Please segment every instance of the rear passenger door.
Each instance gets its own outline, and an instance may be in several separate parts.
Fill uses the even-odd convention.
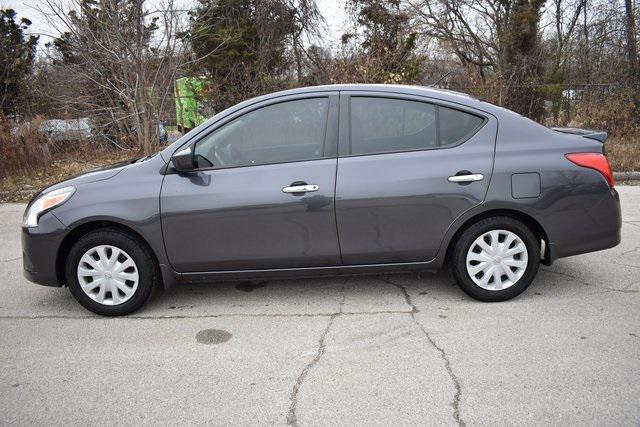
[[[341,92],[339,151],[336,191],[336,217],[343,264],[389,263],[426,261],[435,258],[445,233],[454,220],[466,211],[481,203],[485,196],[492,170],[497,124],[493,116],[456,104],[420,97],[394,95],[376,92]]]

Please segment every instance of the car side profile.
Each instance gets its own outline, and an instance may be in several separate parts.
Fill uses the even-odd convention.
[[[604,149],[605,133],[576,129],[549,129],[508,110],[459,93],[423,87],[380,85],[331,85],[288,90],[248,100],[219,113],[155,155],[78,176],[45,189],[27,205],[22,232],[24,274],[31,282],[66,287],[85,308],[103,315],[125,315],[143,306],[153,289],[194,282],[262,278],[436,270],[447,264],[461,289],[480,301],[504,301],[519,295],[532,283],[541,262],[548,266],[558,258],[610,248],[620,243],[621,218],[619,200]]]

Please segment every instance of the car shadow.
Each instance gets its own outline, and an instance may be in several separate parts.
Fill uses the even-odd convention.
[[[142,308],[129,316],[148,318],[161,317],[220,317],[232,315],[265,316],[285,316],[325,314],[336,313],[342,309],[345,313],[360,313],[380,311],[405,312],[411,309],[406,297],[421,310],[427,312],[433,307],[452,305],[470,307],[481,303],[466,295],[454,282],[445,270],[434,273],[426,272],[419,274],[379,274],[310,278],[231,281],[177,285],[167,290],[157,292]],[[598,290],[572,278],[568,273],[572,264],[559,262],[552,272],[543,267],[531,287],[518,297],[503,304],[529,304],[536,301],[546,303],[550,300],[585,295]],[[21,307],[42,316],[54,315],[59,317],[74,316],[93,316],[75,301],[67,289],[35,287],[30,296],[31,307]]]
[[[177,285],[167,290],[158,293],[137,313],[141,315],[150,315],[159,311],[169,314],[190,312],[227,314],[242,313],[325,313],[338,311],[342,301],[348,298],[349,302],[360,310],[390,307],[395,310],[407,310],[407,305],[402,288],[412,297],[427,296],[443,300],[458,300],[468,298],[453,282],[446,272],[436,273],[367,275],[295,279],[236,281]]]

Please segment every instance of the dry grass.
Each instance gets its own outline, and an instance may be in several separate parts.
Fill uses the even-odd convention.
[[[640,171],[640,137],[628,136],[630,137],[611,137],[606,141],[605,145],[607,156],[611,164],[613,170],[617,172],[628,171]]]
[[[41,167],[17,170],[0,179],[0,202],[19,202],[29,200],[33,193],[53,184],[78,174],[121,161],[135,158],[140,156],[133,152],[106,150],[98,150],[91,152],[84,150],[54,154],[48,163]]]
[[[87,141],[65,142],[54,143],[40,129],[44,118],[37,117],[31,121],[17,124],[7,120],[0,114],[0,202],[21,201],[27,200],[36,191],[69,177],[104,165],[136,156],[133,152],[114,151],[98,144]]]
[[[45,136],[38,131],[42,123],[43,119],[38,117],[30,122],[23,123],[16,125],[6,119],[0,114],[0,178],[10,175],[15,172],[24,170],[44,168],[51,159],[51,145]]]

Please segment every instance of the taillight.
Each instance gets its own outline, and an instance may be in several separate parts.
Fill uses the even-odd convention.
[[[565,157],[576,165],[596,170],[602,174],[612,189],[615,183],[613,174],[611,170],[610,165],[607,159],[603,154],[597,153],[570,153],[565,155]]]

